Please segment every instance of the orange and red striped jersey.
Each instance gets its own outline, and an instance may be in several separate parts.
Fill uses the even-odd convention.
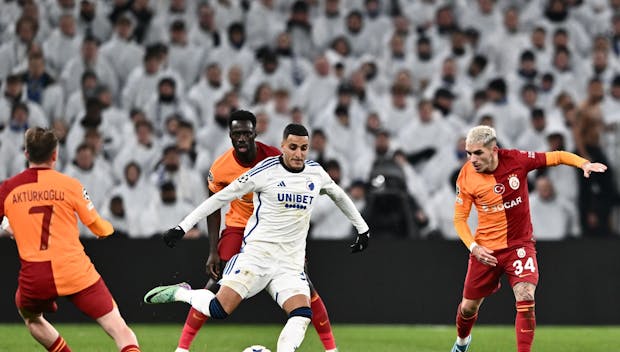
[[[58,295],[68,295],[79,291],[95,283],[100,277],[86,253],[79,239],[79,232],[77,224],[77,217],[88,226],[97,220],[99,216],[86,191],[79,181],[49,168],[29,168],[21,173],[7,180],[0,185],[0,218],[5,215],[9,220],[22,264],[19,275],[23,279],[33,276],[43,265],[51,268],[51,273]]]
[[[215,160],[210,169],[208,179],[208,187],[214,194],[227,186],[258,163],[268,157],[280,155],[281,151],[274,147],[256,141],[257,156],[251,164],[244,164],[235,157],[234,148],[231,148]],[[230,207],[225,218],[225,224],[229,227],[239,227],[244,228],[253,211],[253,198],[252,193],[248,193],[241,198],[235,200],[230,203]]]
[[[478,244],[493,250],[511,247],[534,241],[530,213],[527,179],[528,172],[534,169],[561,164],[579,166],[588,161],[574,154],[562,151],[550,152],[539,152],[499,149],[498,154],[498,166],[492,173],[477,173],[469,161],[462,167],[457,180],[454,219],[456,232],[468,248],[474,241]],[[467,220],[473,203],[476,207],[478,214],[478,227],[473,236],[467,224]]]

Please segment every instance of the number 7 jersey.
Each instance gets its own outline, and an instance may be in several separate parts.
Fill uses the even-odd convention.
[[[39,287],[38,282],[47,281],[59,296],[75,293],[95,283],[100,277],[86,253],[79,239],[79,232],[77,224],[77,216],[86,225],[92,224],[99,216],[86,191],[79,181],[54,170],[45,168],[29,168],[21,173],[7,180],[0,185],[0,218],[6,216],[9,220],[18,249],[21,262],[20,277],[20,288]]]

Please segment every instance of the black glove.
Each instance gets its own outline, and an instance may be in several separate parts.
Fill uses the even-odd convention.
[[[365,232],[357,235],[357,237],[354,243],[350,245],[351,251],[351,253],[355,253],[360,252],[364,250],[368,247],[369,235],[369,231]]]
[[[176,242],[182,238],[185,234],[185,232],[180,226],[176,226],[176,227],[170,229],[164,233],[163,238],[163,239],[165,243],[168,247],[173,248],[176,246]]]

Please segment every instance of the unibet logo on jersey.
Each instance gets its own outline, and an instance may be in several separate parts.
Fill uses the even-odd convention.
[[[284,208],[289,208],[306,209],[308,205],[312,204],[314,196],[305,194],[283,193],[278,193],[277,198],[279,202],[284,203]]]

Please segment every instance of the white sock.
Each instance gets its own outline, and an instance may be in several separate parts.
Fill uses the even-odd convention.
[[[277,352],[294,352],[301,344],[305,336],[306,329],[310,322],[309,318],[298,316],[290,317],[282,330],[277,343]]]
[[[183,288],[179,288],[175,293],[175,300],[185,302],[189,304],[194,308],[204,314],[210,317],[209,306],[212,299],[215,298],[215,294],[209,290],[205,289],[200,289],[190,290]]]
[[[191,289],[187,289],[183,287],[180,287],[175,291],[174,296],[175,301],[190,303],[191,299],[191,294],[192,290]]]
[[[464,337],[466,338],[461,338],[457,336],[457,340],[456,343],[461,346],[466,344],[469,343],[470,339],[470,336]]]
[[[189,352],[189,350],[181,348],[178,348],[174,351],[177,352]]]

